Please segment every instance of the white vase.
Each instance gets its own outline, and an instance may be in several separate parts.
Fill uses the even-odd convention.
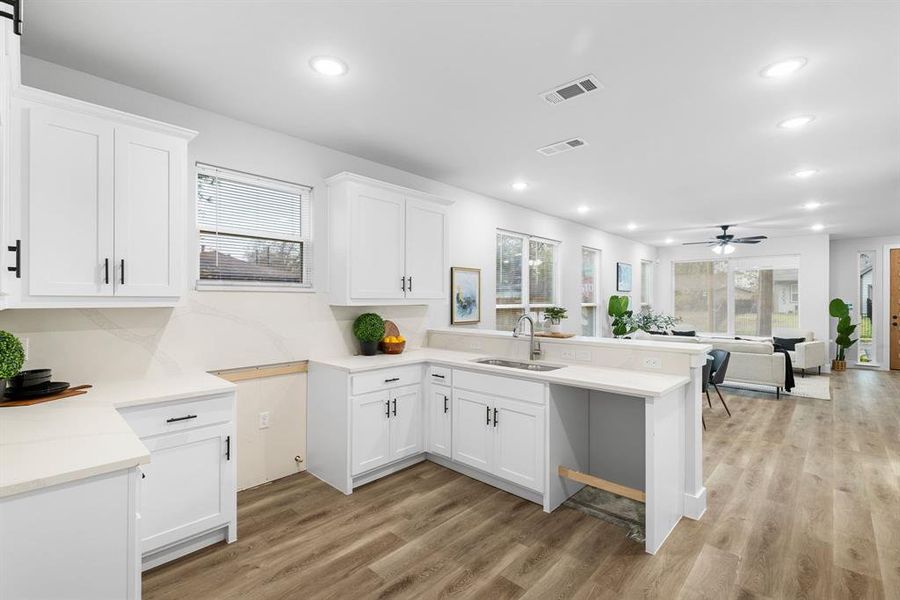
[[[561,323],[559,322],[555,322],[551,321],[550,328],[550,332],[553,333],[561,333]]]

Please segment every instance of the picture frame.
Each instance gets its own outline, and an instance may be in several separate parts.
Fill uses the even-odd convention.
[[[632,292],[632,265],[628,263],[617,262],[617,291],[626,292]]]
[[[472,324],[479,323],[481,319],[481,270],[477,268],[459,267],[452,267],[450,277],[450,295],[451,325],[460,324]]]

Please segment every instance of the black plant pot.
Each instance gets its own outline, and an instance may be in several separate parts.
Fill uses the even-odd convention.
[[[377,354],[378,346],[378,341],[370,342],[364,341],[360,341],[361,354],[365,356],[372,356]]]

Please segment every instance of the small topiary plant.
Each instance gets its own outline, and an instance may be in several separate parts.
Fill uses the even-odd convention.
[[[353,333],[356,338],[362,342],[379,342],[385,336],[385,331],[384,320],[378,315],[374,313],[363,313],[356,318],[353,325]]]
[[[553,306],[545,309],[544,314],[545,318],[551,319],[552,322],[557,323],[562,319],[567,318],[567,309],[563,307]]]
[[[0,331],[0,379],[5,380],[15,376],[22,368],[25,358],[24,350],[22,344],[16,336],[6,331]]]

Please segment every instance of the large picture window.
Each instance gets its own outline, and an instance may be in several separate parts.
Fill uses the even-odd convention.
[[[583,336],[600,336],[598,315],[599,305],[599,279],[600,251],[592,248],[582,247],[582,279],[581,302],[581,331]]]
[[[674,312],[684,325],[701,332],[743,336],[769,337],[776,328],[799,328],[799,271],[796,256],[700,261],[675,263],[673,268]]]
[[[531,313],[537,318],[542,310],[557,303],[557,268],[558,242],[541,238],[498,230],[497,237],[496,270],[496,329],[511,330],[522,313]]]
[[[310,214],[310,188],[303,186],[197,163],[197,216],[200,240],[199,257],[199,284],[230,286],[270,286],[308,288],[312,286],[312,252]]]

